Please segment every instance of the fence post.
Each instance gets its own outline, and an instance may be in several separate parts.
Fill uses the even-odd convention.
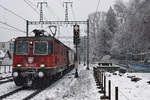
[[[99,69],[98,81],[99,79],[99,86],[101,89],[101,71]]]
[[[106,76],[104,74],[104,97],[106,97]]]
[[[101,77],[102,81],[101,79],[102,83],[101,81],[102,85],[102,92],[103,90],[103,71]]]
[[[102,70],[101,74],[102,72],[101,77],[101,89],[100,93],[104,93],[104,72]]]
[[[11,66],[9,64],[9,73],[11,73]]]
[[[1,71],[1,65],[0,68],[0,74],[2,74]]]
[[[100,99],[109,99],[109,96],[106,96],[106,77],[104,73],[104,87],[103,91],[104,95],[100,97],[102,98]]]
[[[6,71],[7,66],[4,66],[4,73],[7,73],[7,69]]]
[[[109,87],[108,90],[109,92],[108,97],[109,95],[109,100],[111,100],[111,81],[109,79],[109,85],[108,83]]]
[[[99,73],[99,83],[101,89],[102,87],[101,76],[101,70]]]
[[[118,87],[115,87],[115,100],[118,100]]]

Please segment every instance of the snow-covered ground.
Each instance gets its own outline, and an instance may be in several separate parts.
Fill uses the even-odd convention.
[[[112,100],[116,100],[114,99],[115,93],[114,95],[115,90],[115,86],[118,86],[119,90],[119,100],[150,100],[150,85],[146,82],[150,80],[150,73],[127,73],[122,76],[117,75],[113,75],[109,73],[106,73],[107,79],[107,84],[109,79],[110,81],[111,79],[112,85]],[[135,82],[131,81],[131,78],[127,78],[127,76],[135,76],[140,78],[143,79],[137,82]]]
[[[99,100],[100,96],[101,95],[97,92],[99,91],[97,87],[93,76],[93,71],[91,67],[91,70],[86,70],[86,66],[80,65],[78,70],[79,74],[79,78],[74,78],[74,76],[75,70],[73,70],[69,73],[64,76],[62,78],[51,85],[39,94],[32,99],[33,100],[47,100],[45,99],[52,100]],[[16,89],[21,87],[19,87],[15,86],[14,82],[9,82],[0,85],[0,96]],[[14,94],[9,97],[8,97],[3,100],[18,100],[22,99],[26,96],[34,92],[31,90],[26,90],[24,91],[19,91],[19,92]]]
[[[92,69],[90,70],[86,70],[86,67],[81,65],[79,68],[79,78],[74,78],[74,71],[75,73],[74,69],[71,73],[69,73],[66,75],[56,83],[51,85],[51,86],[41,93],[31,100],[46,100],[44,99],[53,100],[99,100],[100,96],[101,95],[97,92],[99,91],[97,88],[95,81],[93,77],[93,73]]]
[[[0,96],[12,91],[19,88],[19,87],[16,86],[14,82],[7,82],[9,83],[1,84],[0,87]]]
[[[86,66],[84,66],[81,64],[78,71],[79,73],[79,78],[74,78],[74,74],[75,70],[73,70],[62,78],[51,85],[43,91],[31,99],[34,100],[100,100],[100,96],[104,95],[97,92],[100,91],[97,87],[94,79],[93,72],[93,67],[97,66],[95,65],[90,65],[90,70],[86,70]],[[107,85],[108,85],[108,80],[111,80],[112,84],[112,99],[110,100],[116,100],[114,99],[115,95],[115,86],[118,86],[119,88],[119,100],[149,100],[150,96],[150,85],[146,82],[150,80],[150,73],[127,73],[122,76],[116,75],[111,74],[113,73],[106,73],[107,83],[106,81]],[[14,82],[9,82],[0,85],[0,96],[16,89],[21,87],[19,87],[15,86]],[[22,91],[11,96],[6,98],[5,100],[18,100],[22,99],[26,96],[31,94],[35,91],[31,90],[25,90],[27,91]],[[143,79],[137,82],[132,82],[130,78],[127,78],[127,76],[135,76],[140,78]],[[107,94],[108,96],[108,92],[107,90]],[[108,90],[108,86],[107,87]]]

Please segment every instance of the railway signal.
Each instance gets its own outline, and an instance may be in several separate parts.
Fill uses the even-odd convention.
[[[77,47],[80,42],[80,34],[79,25],[75,24],[73,27],[73,41],[76,48],[75,61],[75,68],[76,70],[75,74],[75,78],[79,77],[78,76],[78,58],[77,60],[78,56],[77,58],[78,54],[78,50]]]
[[[74,36],[73,37],[74,41],[73,39],[74,45],[78,45],[80,42],[80,32],[79,25],[75,24],[73,28],[74,31],[73,32]]]

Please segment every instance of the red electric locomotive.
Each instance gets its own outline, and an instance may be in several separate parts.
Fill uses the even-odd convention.
[[[41,82],[46,83],[46,80],[48,80],[52,78],[54,76],[59,73],[61,74],[64,71],[74,66],[74,52],[68,47],[55,38],[51,36],[48,36],[44,35],[44,31],[40,30],[34,30],[35,36],[29,37],[19,37],[15,39],[14,47],[13,64],[13,73],[14,81],[17,86],[21,86],[25,85],[30,86],[35,84],[33,83],[37,83],[41,84]]]

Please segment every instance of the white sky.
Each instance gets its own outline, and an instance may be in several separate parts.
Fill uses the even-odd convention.
[[[39,20],[39,15],[32,10],[24,1],[25,0],[0,0],[0,4],[9,9],[10,9],[26,19],[31,20]],[[87,20],[88,14],[92,13],[96,11],[96,7],[97,7],[98,0],[73,0],[73,8],[75,15],[75,20]],[[47,19],[48,20],[64,20],[64,9],[62,5],[63,5],[63,0],[43,0],[48,2],[48,9],[47,9],[44,7],[43,9]],[[0,9],[0,21],[2,21],[14,26],[25,31],[26,27],[25,21],[22,20],[6,11],[1,8]],[[25,34],[15,31],[6,30],[1,28],[1,27],[10,28],[1,24],[0,25],[0,31],[1,35],[0,37],[0,41],[7,41],[11,39],[12,38],[16,38],[14,37],[25,35]],[[98,11],[106,11],[108,10],[110,6],[114,4],[115,0],[100,0],[100,3]],[[69,19],[72,20],[73,20],[72,14],[73,14],[71,10],[69,10]],[[36,2],[40,0],[27,0],[33,2],[36,6]],[[128,0],[124,0],[126,1]],[[71,8],[70,6],[69,8]],[[57,18],[56,16],[57,14]],[[59,19],[58,18],[59,16]]]

